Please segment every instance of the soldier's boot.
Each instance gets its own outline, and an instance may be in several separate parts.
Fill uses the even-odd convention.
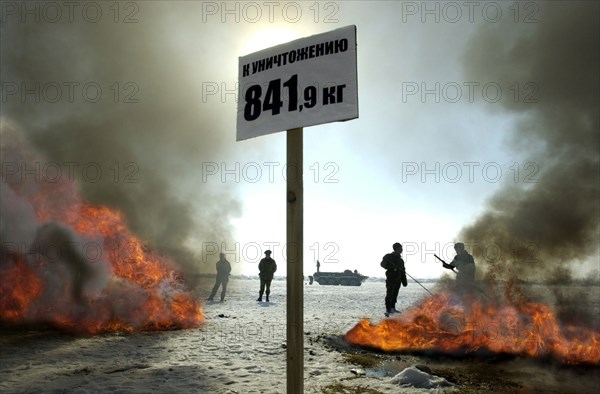
[[[259,293],[259,296],[257,300],[258,302],[262,302],[262,293]]]
[[[269,296],[270,292],[266,292],[266,302],[269,302]]]

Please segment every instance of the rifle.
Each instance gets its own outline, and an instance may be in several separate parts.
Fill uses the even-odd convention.
[[[445,261],[435,254],[433,255],[444,264],[445,267],[446,265],[450,266],[452,271],[456,274],[458,274],[454,269],[455,267],[448,264]],[[478,287],[473,284],[473,287],[482,294],[490,300],[493,301],[493,299],[484,292]]]
[[[434,253],[434,257],[435,257],[439,260],[445,265],[443,266],[447,265],[450,266],[452,271],[456,274],[457,274],[457,273],[454,268],[455,267],[451,266],[445,262],[445,261],[435,254]]]

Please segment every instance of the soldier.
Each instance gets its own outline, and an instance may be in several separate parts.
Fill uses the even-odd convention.
[[[269,302],[270,288],[271,282],[276,271],[277,267],[275,260],[270,257],[272,252],[269,250],[265,250],[265,258],[261,259],[259,264],[259,268],[260,286],[259,297],[256,301],[262,302],[262,297],[264,291],[266,296],[266,302]],[[266,293],[265,291],[266,286]]]
[[[316,263],[317,273],[321,272],[320,271],[320,263],[317,259]]]
[[[384,256],[380,265],[386,270],[386,295],[385,299],[386,315],[393,313],[399,313],[395,308],[396,303],[399,290],[401,285],[407,287],[407,280],[405,271],[404,262],[401,256],[402,250],[402,245],[399,243],[393,243],[393,252]]]
[[[451,270],[455,268],[458,270],[456,281],[456,289],[460,292],[469,292],[474,289],[475,273],[475,265],[473,257],[465,249],[464,244],[459,242],[454,245],[454,248],[457,254],[456,255],[451,263],[443,263],[444,268],[451,269]]]
[[[209,297],[207,301],[213,301],[215,295],[220,285],[222,285],[222,289],[220,301],[223,302],[226,294],[227,285],[229,276],[231,271],[231,266],[229,262],[225,258],[225,254],[220,252],[220,258],[216,265],[217,274],[215,284]]]

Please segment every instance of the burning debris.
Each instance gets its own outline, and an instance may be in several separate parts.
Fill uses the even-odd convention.
[[[203,315],[199,303],[185,286],[177,267],[168,259],[147,249],[142,242],[129,232],[121,215],[107,207],[91,205],[80,198],[72,180],[62,179],[57,182],[29,177],[16,176],[5,173],[5,162],[25,162],[34,169],[32,153],[19,143],[19,134],[9,127],[4,127],[2,143],[1,226],[2,258],[0,262],[0,322],[12,325],[33,325],[44,324],[74,332],[93,333],[197,327],[203,322]]]
[[[133,23],[115,23],[109,16],[109,4],[102,4],[102,18],[92,23],[63,17],[51,22],[29,19],[25,24],[13,13],[14,23],[2,21],[1,85],[3,96],[0,112],[3,121],[14,122],[27,140],[45,159],[31,161],[11,160],[10,171],[25,174],[39,164],[41,176],[75,179],[78,193],[85,201],[98,205],[106,205],[117,210],[127,222],[127,228],[146,242],[157,252],[172,257],[185,273],[208,273],[213,267],[198,263],[202,242],[220,240],[229,244],[233,239],[231,219],[241,214],[241,204],[231,191],[199,180],[198,168],[204,163],[229,158],[229,139],[225,132],[229,109],[222,105],[198,105],[198,92],[203,91],[205,76],[224,68],[220,56],[204,55],[199,63],[187,45],[172,45],[182,34],[204,36],[203,26],[198,25],[195,12],[189,12],[190,3],[177,8],[168,3],[154,2],[143,5],[143,18]],[[56,98],[46,97],[46,88],[57,93]],[[13,95],[7,91],[13,87],[18,91]],[[219,78],[229,78],[224,70]],[[46,7],[37,2],[35,7]]]
[[[587,315],[579,306],[587,301],[591,293],[568,287],[573,276],[598,281],[599,175],[599,52],[598,4],[553,4],[540,4],[542,16],[538,23],[526,26],[487,24],[473,35],[464,59],[465,73],[474,80],[511,84],[515,81],[534,81],[543,93],[534,104],[505,97],[500,101],[502,110],[520,118],[511,141],[511,148],[526,155],[541,171],[535,183],[506,185],[490,199],[487,209],[472,223],[459,232],[458,238],[465,241],[488,282],[504,280],[509,282],[503,301],[471,297],[457,298],[454,293],[444,292],[429,297],[403,314],[375,325],[366,320],[360,322],[344,336],[349,343],[387,351],[426,350],[464,354],[484,350],[522,356],[552,358],[568,364],[600,364],[600,337],[597,313]],[[550,296],[542,302],[524,295],[522,289],[513,284],[524,280],[561,283],[545,287]],[[495,255],[485,254],[490,248],[498,251]],[[512,31],[508,37],[500,32]]]
[[[540,303],[531,302],[501,303],[478,300],[474,296],[459,297],[454,293],[446,291],[427,298],[404,313],[394,318],[384,320],[376,326],[367,320],[362,320],[345,335],[345,340],[352,344],[389,352],[427,351],[461,355],[485,352],[542,358],[552,358],[567,364],[600,364],[600,333],[584,327],[572,325],[562,325],[557,318],[556,313],[550,306]]]

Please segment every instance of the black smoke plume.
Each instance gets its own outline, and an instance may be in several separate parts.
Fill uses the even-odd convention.
[[[82,196],[92,203],[106,205],[123,212],[132,231],[153,247],[184,265],[189,273],[214,269],[213,265],[198,265],[202,242],[231,242],[229,219],[240,214],[240,205],[228,189],[215,190],[202,183],[200,174],[202,161],[222,159],[233,136],[222,132],[224,115],[202,105],[201,84],[208,70],[218,68],[198,39],[189,38],[199,34],[196,10],[172,10],[171,3],[147,2],[134,4],[139,10],[121,8],[117,24],[110,3],[99,3],[103,12],[101,20],[96,23],[83,19],[80,8],[75,10],[72,19],[65,11],[57,22],[27,16],[24,24],[18,16],[4,15],[1,43],[2,118],[24,132],[26,139],[51,163],[61,166],[65,177],[71,167]],[[90,177],[86,178],[82,170],[87,164]],[[60,90],[60,97],[56,100],[56,85]],[[96,168],[101,168],[102,175],[97,177]],[[43,7],[43,2],[29,5]]]
[[[519,124],[509,143],[518,151],[525,152],[537,172],[534,183],[514,183],[503,188],[492,197],[485,212],[460,232],[459,238],[464,241],[487,247],[488,255],[481,253],[484,248],[475,249],[477,262],[496,277],[545,280],[561,277],[567,283],[572,277],[582,277],[582,272],[598,274],[600,182],[599,76],[600,30],[599,26],[600,4],[593,2],[538,2],[537,22],[517,24],[511,21],[483,26],[469,43],[465,59],[465,74],[476,81],[495,81],[502,86],[528,85],[529,100],[509,94],[502,95],[502,110],[519,117]],[[585,266],[591,262],[595,267]]]

